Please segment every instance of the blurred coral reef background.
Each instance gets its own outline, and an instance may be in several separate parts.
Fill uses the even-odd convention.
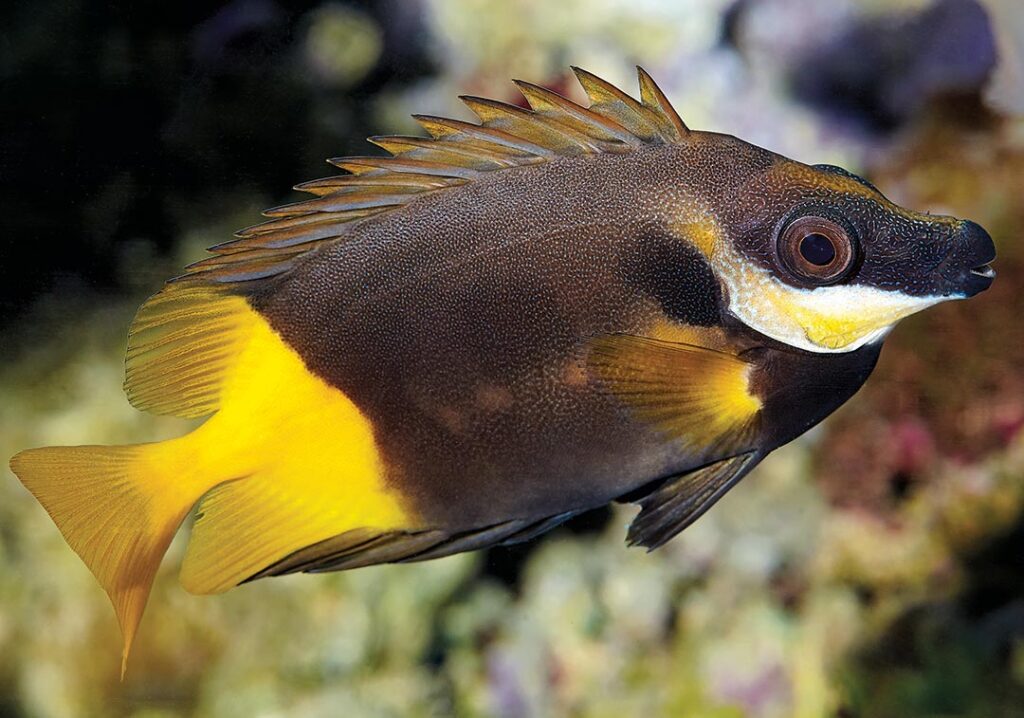
[[[534,543],[426,563],[260,581],[215,598],[188,596],[175,581],[184,541],[179,535],[162,567],[127,676],[119,683],[118,629],[106,597],[40,508],[8,471],[0,481],[0,716],[218,716],[687,716],[715,718],[947,716],[1024,717],[1024,159],[1024,9],[1019,0],[384,0],[359,2],[97,3],[42,0],[5,3],[0,11],[0,218],[0,358],[0,456],[37,445],[147,441],[183,433],[188,423],[136,413],[120,393],[126,328],[136,305],[205,248],[258,219],[259,209],[293,199],[288,186],[329,174],[323,158],[371,151],[363,136],[416,130],[411,111],[469,117],[454,98],[464,92],[516,101],[512,76],[542,83],[582,101],[567,65],[582,66],[632,91],[636,63],[651,71],[691,127],[724,131],[806,162],[831,162],[861,172],[902,205],[973,218],[991,231],[999,249],[995,287],[968,303],[946,305],[905,321],[890,337],[874,379],[845,409],[770,459],[691,529],[652,555],[622,545],[632,507],[593,513]]]

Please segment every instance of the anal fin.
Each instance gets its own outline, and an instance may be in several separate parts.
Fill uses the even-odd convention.
[[[649,493],[633,501],[641,506],[641,511],[630,525],[627,536],[627,543],[632,546],[640,545],[652,550],[662,545],[689,526],[701,516],[756,465],[761,459],[759,452],[752,451],[712,463],[698,469],[667,480]]]
[[[206,495],[201,502],[181,573],[182,584],[189,592],[200,594],[219,593],[252,578],[266,567],[303,548],[326,540],[349,527],[380,521],[383,526],[390,527],[407,520],[396,503],[389,508],[382,497],[361,496],[359,491],[346,492],[344,483],[339,482],[341,489],[332,491],[323,482],[309,483],[290,481],[293,477],[288,471],[263,473],[223,483]],[[373,532],[373,529],[358,529],[358,533]],[[379,502],[379,506],[370,509],[370,502]],[[385,533],[389,529],[378,529],[376,533]]]
[[[530,540],[558,526],[574,516],[579,511],[571,511],[536,519],[515,519],[465,531],[447,531],[437,528],[409,531],[376,532],[362,528],[348,531],[297,551],[247,579],[254,580],[263,577],[301,572],[318,573],[344,570],[378,564],[423,561],[494,546],[515,544]]]

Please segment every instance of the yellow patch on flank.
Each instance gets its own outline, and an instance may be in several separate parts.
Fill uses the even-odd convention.
[[[357,528],[367,533],[417,527],[417,518],[384,483],[382,465],[370,422],[344,394],[310,373],[301,359],[241,297],[175,284],[146,303],[133,326],[128,385],[136,400],[151,408],[184,415],[215,412],[207,422],[187,436],[162,442],[127,446],[47,447],[23,451],[11,460],[12,469],[46,509],[70,545],[86,563],[110,597],[124,637],[123,670],[159,564],[182,520],[204,493],[182,572],[183,585],[196,593],[223,592],[300,549]]]
[[[416,520],[395,493],[384,485],[381,457],[376,447],[371,423],[348,397],[310,372],[294,349],[287,345],[262,317],[245,305],[244,331],[248,338],[221,386],[220,410],[192,434],[174,442],[190,453],[193,463],[222,480],[202,501],[182,571],[182,583],[196,594],[224,591],[293,552],[356,527],[385,530],[410,527]]]

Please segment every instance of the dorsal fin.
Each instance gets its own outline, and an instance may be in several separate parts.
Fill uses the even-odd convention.
[[[532,109],[475,97],[461,98],[479,116],[480,124],[424,115],[414,116],[430,137],[380,136],[369,138],[391,156],[335,158],[329,162],[349,173],[296,185],[315,198],[269,209],[267,222],[238,231],[234,240],[211,247],[212,256],[188,266],[184,274],[142,306],[130,332],[125,388],[132,403],[142,409],[185,416],[201,416],[217,409],[221,382],[233,364],[233,355],[246,336],[245,295],[297,265],[307,253],[326,242],[341,241],[367,219],[393,210],[418,198],[475,180],[483,174],[589,153],[625,153],[641,146],[683,142],[688,131],[660,90],[643,70],[639,70],[640,97],[639,101],[590,73],[573,68],[591,103],[587,108],[544,88],[518,80],[517,84]]]
[[[465,96],[460,99],[478,116],[480,124],[424,115],[413,115],[430,137],[374,136],[369,141],[389,152],[391,156],[339,157],[328,161],[350,174],[302,183],[295,188],[313,194],[316,198],[266,210],[269,221],[240,231],[234,240],[210,248],[216,256],[187,267],[186,278],[219,284],[245,282],[275,276],[293,267],[298,256],[324,242],[344,238],[359,221],[403,205],[423,195],[471,181],[485,173],[544,162],[557,157],[609,152],[624,153],[643,145],[681,143],[689,131],[650,76],[638,67],[640,100],[583,70],[572,68],[591,102],[586,108],[550,90],[524,81],[515,81],[531,109],[484,98]]]

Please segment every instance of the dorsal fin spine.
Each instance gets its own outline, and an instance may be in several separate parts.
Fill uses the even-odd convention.
[[[547,158],[557,155],[552,149],[528,141],[500,129],[453,119],[419,114],[411,116],[435,139],[460,141],[463,136],[473,140],[495,145],[503,150],[525,157],[536,157]]]
[[[423,159],[437,162],[439,158],[455,155],[468,166],[486,170],[512,166],[522,163],[522,155],[516,155],[477,143],[461,142],[428,138],[384,135],[371,137],[367,140],[395,156],[407,156],[414,159]]]
[[[354,207],[349,210],[335,211],[317,211],[284,216],[237,231],[235,236],[242,238],[253,237],[325,222],[343,222],[366,216],[365,210],[382,206],[380,205],[373,205],[369,207]]]
[[[288,217],[313,212],[331,212],[399,205],[408,201],[408,195],[423,191],[425,189],[407,186],[398,186],[374,191],[355,191],[343,188],[328,195],[309,200],[279,206],[264,211],[263,215],[271,218]]]
[[[616,122],[645,142],[652,143],[665,141],[660,128],[660,124],[651,109],[608,82],[581,68],[571,67],[592,105],[589,109]]]
[[[374,191],[389,191],[396,192],[408,188],[408,192],[433,190],[464,183],[466,179],[413,173],[395,173],[386,175],[356,175],[352,174],[336,175],[296,184],[292,189],[320,196],[345,192]],[[366,190],[367,186],[374,189]]]
[[[561,123],[547,121],[540,115],[530,110],[496,100],[471,96],[460,96],[460,100],[479,117],[484,126],[502,129],[533,142],[542,144],[548,143],[560,153],[569,155],[600,152],[603,148],[592,137]]]
[[[361,174],[375,171],[400,172],[414,172],[426,174],[434,174],[444,177],[474,178],[478,172],[469,168],[450,166],[426,161],[384,156],[353,156],[348,157],[333,158],[328,161],[332,164],[355,174]]]
[[[578,130],[596,134],[608,142],[618,142],[632,147],[640,143],[640,139],[617,123],[546,88],[521,80],[513,80],[530,105],[533,111],[561,124],[568,124]]]
[[[689,130],[683,122],[667,98],[647,72],[641,67],[637,66],[637,71],[641,97],[643,104],[654,111],[660,119],[670,130],[674,136],[674,140],[681,141],[689,134]]]

